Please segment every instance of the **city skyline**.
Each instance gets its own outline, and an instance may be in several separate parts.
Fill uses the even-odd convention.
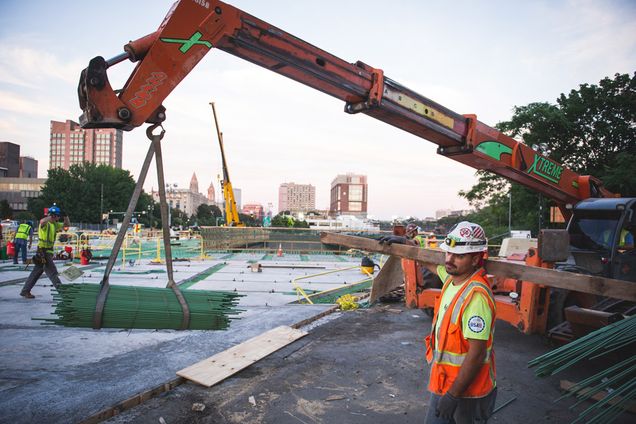
[[[491,126],[512,116],[512,108],[534,102],[555,102],[557,97],[584,83],[597,84],[603,77],[632,72],[636,69],[635,3],[626,1],[592,2],[511,2],[496,0],[484,4],[465,1],[449,5],[405,2],[391,6],[391,13],[377,14],[383,3],[370,1],[364,9],[353,3],[240,0],[231,4],[349,62],[362,61],[383,70],[387,77],[459,113],[475,113],[481,121]],[[369,215],[389,219],[394,215],[433,216],[437,209],[465,210],[468,204],[456,194],[475,183],[474,170],[435,153],[436,145],[363,115],[345,115],[342,102],[220,51],[211,51],[164,102],[167,112],[163,145],[166,180],[187,187],[191,169],[197,169],[201,181],[215,181],[222,168],[209,102],[216,102],[232,184],[243,188],[246,202],[275,203],[279,180],[310,181],[317,187],[316,206],[324,209],[329,203],[329,192],[324,189],[337,173],[348,172],[367,175],[372,189],[369,194]],[[40,177],[48,167],[48,121],[74,119],[80,114],[76,93],[79,74],[93,56],[113,57],[122,51],[122,44],[156,30],[173,1],[135,2],[116,0],[101,6],[87,4],[76,8],[75,3],[7,0],[0,4],[0,139],[18,144],[39,162]],[[148,146],[143,127],[126,133],[122,167],[137,176]],[[119,89],[133,68],[128,62],[109,69],[109,79]],[[365,33],[365,38],[342,36],[351,32],[352,19],[364,28],[383,28]],[[108,31],[96,31],[94,16],[119,24]],[[157,185],[153,168],[144,187],[147,192]]]

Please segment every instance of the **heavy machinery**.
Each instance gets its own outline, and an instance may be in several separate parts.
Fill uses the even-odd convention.
[[[215,104],[210,102],[212,109],[221,153],[223,173],[223,179],[221,180],[221,184],[223,192],[226,226],[242,227],[246,226],[240,220],[238,211],[230,178],[226,159],[224,151],[223,136],[222,131],[221,133],[216,113]]]
[[[479,121],[475,115],[458,114],[384,76],[383,71],[361,62],[349,63],[330,54],[232,6],[219,1],[196,1],[182,0],[175,3],[157,31],[125,45],[123,53],[109,60],[99,57],[93,58],[81,75],[78,92],[83,115],[79,119],[84,128],[116,128],[131,130],[145,123],[159,125],[166,117],[162,102],[208,52],[216,48],[285,76],[344,101],[346,114],[363,113],[437,144],[438,154],[481,170],[487,170],[535,190],[553,200],[570,223],[569,228],[575,254],[570,266],[585,267],[590,273],[602,271],[607,276],[621,276],[623,264],[632,263],[623,259],[618,243],[622,229],[631,229],[635,222],[634,199],[617,199],[595,177],[579,175],[541,153]],[[521,295],[515,299],[505,296],[498,297],[498,315],[527,332],[541,331],[545,324],[550,297],[548,289],[529,282],[513,280],[502,283],[501,293],[515,292]],[[123,88],[114,91],[106,75],[108,68],[127,59],[138,63]],[[407,304],[416,307],[432,305],[438,292],[407,284]],[[560,254],[543,260],[535,249],[525,262],[536,266],[549,267],[553,261],[566,259],[567,242]],[[607,243],[592,244],[586,240],[595,237],[597,228],[608,229]],[[550,243],[544,242],[540,253],[545,253]]]

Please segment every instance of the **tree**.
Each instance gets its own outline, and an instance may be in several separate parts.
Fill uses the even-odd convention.
[[[240,220],[245,226],[250,227],[260,227],[262,224],[262,220],[260,220],[251,215],[240,213],[239,214],[239,218]]]
[[[74,222],[80,222],[97,223],[101,221],[101,214],[111,210],[119,212],[126,211],[135,186],[135,181],[129,171],[111,167],[107,165],[99,165],[86,162],[73,165],[67,170],[56,168],[48,171],[48,178],[43,188],[39,198],[29,202],[29,210],[38,218],[42,217],[44,208],[56,203],[69,215]],[[152,202],[151,196],[142,194],[136,208],[138,212],[145,211]]]
[[[12,210],[9,204],[8,200],[4,199],[0,201],[0,218],[3,219],[10,219],[12,216]]]
[[[217,225],[217,218],[222,216],[222,212],[217,206],[213,205],[202,204],[198,206],[197,211],[195,215],[197,224],[200,226],[213,226]]]
[[[561,94],[555,104],[545,103],[535,103],[515,108],[512,120],[499,123],[496,128],[513,137],[523,137],[523,142],[529,146],[544,144],[550,152],[550,157],[581,175],[592,175],[600,179],[609,190],[628,197],[636,196],[636,72],[633,76],[616,74],[613,79],[605,78],[597,85],[581,84],[578,90],[572,90],[567,94]],[[477,171],[478,181],[470,190],[458,193],[479,210],[474,219],[481,223],[486,222],[485,228],[488,234],[498,233],[507,226],[509,197],[512,193],[512,221],[515,228],[538,230],[540,223],[545,227],[548,221],[547,216],[551,203],[544,197],[522,186],[485,171]],[[540,217],[538,204],[543,206]],[[505,226],[502,222],[505,215]]]
[[[278,214],[272,218],[271,223],[271,227],[292,227],[293,225],[293,219],[291,216],[283,214],[284,213],[280,213]]]

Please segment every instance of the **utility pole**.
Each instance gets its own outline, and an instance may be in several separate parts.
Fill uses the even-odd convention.
[[[512,208],[512,185],[511,185],[509,193],[509,217],[508,221],[509,237],[511,234],[511,226]]]

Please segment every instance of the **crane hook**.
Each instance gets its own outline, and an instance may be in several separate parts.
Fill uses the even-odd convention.
[[[152,141],[158,140],[161,141],[165,133],[165,130],[160,122],[152,125],[147,128],[146,133],[147,137]],[[157,128],[161,128],[161,132],[158,134],[153,134],[153,133]]]

